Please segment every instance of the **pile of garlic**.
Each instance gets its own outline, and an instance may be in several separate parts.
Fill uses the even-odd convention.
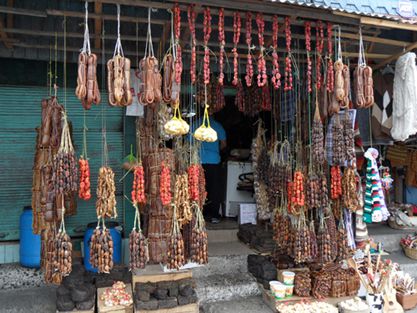
[[[360,311],[369,310],[369,308],[368,304],[361,300],[360,298],[356,297],[355,298],[344,301],[340,303],[339,302],[339,306],[342,311],[346,310],[353,311]]]
[[[298,303],[293,305],[289,305],[286,303],[282,303],[277,305],[276,308],[280,313],[338,313],[338,309],[334,306],[324,302],[312,302],[310,303]]]

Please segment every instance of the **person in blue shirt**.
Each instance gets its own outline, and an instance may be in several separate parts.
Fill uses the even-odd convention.
[[[204,142],[201,143],[200,152],[200,159],[205,172],[207,199],[205,207],[203,211],[206,220],[210,221],[214,224],[218,224],[220,221],[220,215],[219,213],[221,201],[222,203],[223,192],[221,160],[221,151],[225,149],[227,145],[226,137],[226,133],[222,125],[211,116],[210,117],[210,125],[217,133],[218,140],[212,143]],[[202,122],[202,117],[195,122],[192,128],[192,132],[200,126]]]

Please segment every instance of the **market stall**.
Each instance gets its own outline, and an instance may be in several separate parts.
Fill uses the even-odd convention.
[[[46,78],[46,96],[41,102],[33,166],[32,202],[33,232],[41,236],[41,263],[46,283],[65,284],[71,272],[77,232],[72,222],[82,208],[95,218],[94,226],[84,244],[84,262],[91,270],[110,275],[120,259],[120,233],[115,232],[112,221],[121,222],[128,242],[128,266],[133,275],[132,284],[117,283],[110,289],[100,290],[97,296],[99,312],[116,294],[122,294],[126,301],[115,304],[135,311],[165,309],[184,306],[195,310],[197,299],[191,279],[171,285],[149,285],[136,279],[152,264],[160,264],[158,275],[175,275],[209,263],[206,221],[215,221],[221,207],[215,207],[215,216],[207,216],[210,205],[226,201],[225,216],[237,216],[240,202],[255,203],[256,223],[265,233],[272,232],[272,240],[263,246],[274,250],[265,268],[253,264],[253,274],[263,272],[258,278],[266,301],[279,312],[285,312],[283,301],[302,302],[307,299],[331,299],[330,305],[346,301],[360,308],[364,304],[355,298],[362,285],[369,307],[381,297],[395,296],[394,284],[397,280],[393,266],[381,260],[381,256],[369,244],[367,224],[388,222],[395,227],[414,227],[410,209],[406,220],[403,208],[393,210],[400,181],[397,167],[406,167],[406,184],[415,185],[415,159],[412,147],[392,142],[406,142],[416,134],[416,86],[415,43],[389,38],[388,27],[398,28],[402,39],[407,37],[415,24],[394,22],[387,17],[380,20],[344,12],[255,1],[205,3],[144,1],[102,1],[94,3],[80,1],[73,5],[74,11],[47,8],[48,15],[61,22],[47,46],[49,50]],[[214,153],[217,166],[222,158],[230,163],[229,176],[233,161],[246,161],[245,170],[228,178],[224,193],[212,187],[224,186],[222,176],[209,176],[207,153]],[[112,113],[123,111],[123,149],[114,145]],[[72,308],[93,303],[95,298],[71,299],[63,292],[58,300]],[[415,237],[408,237],[401,243],[411,255],[415,249]],[[308,310],[332,311],[326,305],[313,302]],[[76,115],[68,99],[75,95],[78,107]],[[262,274],[268,266],[275,268],[274,277]],[[68,41],[71,36],[80,40],[78,48]],[[82,27],[75,27],[72,18],[82,19]],[[238,179],[245,187],[235,195]],[[395,63],[395,71],[388,71],[386,65]],[[387,53],[387,45],[401,51]],[[62,71],[57,68],[62,54]],[[28,48],[43,49],[33,43]],[[94,19],[94,32],[90,27]]]

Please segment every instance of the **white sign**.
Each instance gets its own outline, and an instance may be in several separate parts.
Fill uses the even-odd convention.
[[[414,13],[414,10],[412,2],[409,0],[399,0],[398,3],[398,7],[397,11],[399,15],[405,18],[409,18],[413,17]]]
[[[256,204],[252,203],[242,203],[240,204],[239,215],[239,224],[246,224],[248,223],[256,225],[257,217],[257,211]]]
[[[126,116],[138,116],[140,117],[144,115],[144,109],[142,103],[141,105],[138,98],[139,88],[139,84],[141,84],[141,82],[138,76],[138,71],[134,69],[130,69],[130,73],[131,91],[133,100],[131,105],[127,106],[126,112]]]

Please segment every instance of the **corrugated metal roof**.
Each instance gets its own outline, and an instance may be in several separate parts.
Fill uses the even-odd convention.
[[[289,4],[293,4],[316,8],[326,9],[330,10],[369,16],[389,19],[394,20],[400,20],[403,22],[413,23],[417,22],[417,0],[412,0],[411,3],[414,9],[413,16],[410,18],[406,19],[399,15],[398,7],[399,1],[397,0],[341,0],[337,1],[333,0],[269,0],[269,1]]]

